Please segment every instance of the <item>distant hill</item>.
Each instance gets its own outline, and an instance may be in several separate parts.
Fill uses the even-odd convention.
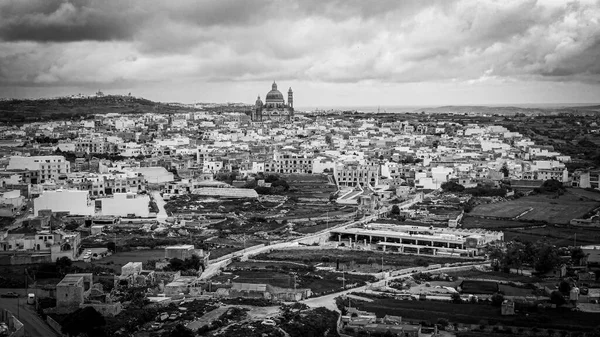
[[[162,113],[170,113],[192,111],[192,108],[178,105],[155,102],[146,99],[128,96],[107,95],[107,96],[84,98],[64,98],[28,100],[16,99],[0,101],[0,122],[4,123],[15,124],[31,122],[42,121],[85,118],[95,114],[120,113],[149,113],[153,112]]]
[[[445,106],[429,108],[421,108],[413,112],[423,112],[431,114],[442,113],[467,114],[472,114],[505,115],[514,115],[519,114],[532,115],[541,114],[548,115],[565,113],[570,114],[592,114],[600,112],[600,105],[594,105],[590,106],[555,107],[541,108],[532,108],[508,106]]]

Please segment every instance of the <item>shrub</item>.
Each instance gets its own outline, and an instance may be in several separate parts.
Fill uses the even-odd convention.
[[[493,306],[500,307],[502,304],[504,300],[504,296],[502,294],[498,293],[492,295],[491,300]]]

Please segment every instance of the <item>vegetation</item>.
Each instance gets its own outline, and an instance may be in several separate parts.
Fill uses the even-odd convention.
[[[185,271],[192,270],[199,271],[202,267],[202,261],[198,255],[194,254],[190,258],[183,260],[176,258],[169,260],[169,265],[166,269],[170,271]]]
[[[320,336],[329,337],[337,337],[337,322],[338,316],[337,312],[329,310],[323,307],[312,309],[296,310],[285,305],[283,308],[281,328],[288,333],[290,337]]]
[[[62,332],[74,336],[85,335],[91,337],[99,336],[100,337],[106,336],[104,329],[103,329],[106,323],[104,317],[92,307],[84,307],[86,308],[79,309],[72,313],[67,315],[60,323],[62,327]]]
[[[497,270],[506,270],[513,268],[520,270],[526,265],[531,265],[538,273],[547,273],[560,265],[561,261],[557,247],[548,243],[547,241],[539,241],[535,243],[528,242],[524,243],[517,241],[511,241],[507,243],[505,248],[498,246],[490,246],[488,249],[488,254],[493,266]]]

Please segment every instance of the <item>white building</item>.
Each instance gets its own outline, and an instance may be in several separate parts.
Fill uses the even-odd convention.
[[[11,156],[6,170],[25,170],[40,171],[40,178],[42,182],[53,179],[57,180],[60,175],[65,175],[70,172],[70,163],[62,156],[34,156],[30,157],[16,156]]]
[[[149,195],[142,195],[130,193],[115,193],[112,198],[102,198],[97,200],[100,201],[100,208],[99,213],[104,216],[116,216],[125,217],[129,216],[144,217],[149,217],[150,213],[149,207],[150,199]]]
[[[71,190],[57,190],[55,191],[44,191],[39,197],[34,199],[34,214],[37,215],[40,210],[52,210],[52,212],[68,212],[73,215],[87,215],[91,216],[94,215],[94,207],[89,197],[89,191]]]

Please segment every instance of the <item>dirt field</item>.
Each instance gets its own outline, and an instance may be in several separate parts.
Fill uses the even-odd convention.
[[[486,272],[478,270],[473,269],[469,270],[457,272],[451,272],[445,273],[451,276],[456,277],[476,279],[485,279],[492,280],[507,281],[527,283],[533,283],[541,281],[537,278],[511,273],[493,272],[495,271]]]
[[[506,218],[514,218],[518,216],[523,220],[533,220],[546,221],[550,223],[556,223],[565,224],[574,218],[579,218],[591,210],[600,205],[597,201],[590,201],[584,198],[568,193],[557,198],[550,195],[537,195],[525,197],[510,201],[499,203],[478,205],[470,214],[472,215],[501,217]]]
[[[508,228],[537,226],[538,224],[527,222],[523,222],[511,220],[489,219],[471,216],[467,215],[462,219],[461,223],[462,227],[467,228],[482,228],[492,230],[502,230]]]
[[[318,294],[325,292],[330,292],[336,290],[341,290],[344,283],[341,273],[325,272],[321,271],[311,272],[297,272],[293,273],[280,271],[254,270],[236,270],[224,273],[210,280],[217,282],[224,282],[229,281],[234,282],[258,284],[268,284],[274,286],[286,288],[293,288],[295,279],[297,288],[310,288],[313,293]],[[345,278],[345,284],[348,285],[356,283],[361,284],[366,281],[373,281],[373,277],[366,275],[358,275],[342,274]]]
[[[440,318],[445,318],[452,322],[456,322],[468,324],[481,324],[481,321],[487,321],[486,324],[493,325],[497,323],[504,325],[530,327],[536,326],[546,328],[573,330],[594,328],[597,324],[597,314],[573,312],[568,309],[563,310],[551,309],[538,312],[521,313],[515,316],[501,316],[499,308],[486,304],[474,304],[466,303],[458,304],[435,301],[408,301],[389,299],[378,299],[372,302],[360,302],[352,301],[352,306],[362,310],[376,313],[377,317],[382,317],[386,315],[397,315],[408,321],[420,322],[424,320],[434,323]]]
[[[120,272],[120,267],[130,262],[140,262],[145,263],[149,260],[154,259],[159,259],[164,258],[165,254],[164,248],[159,250],[137,250],[125,252],[118,252],[110,256],[104,258],[100,260],[94,261],[94,265],[101,265],[113,268],[116,272]],[[76,262],[79,263],[84,263],[82,262]]]
[[[275,250],[269,253],[261,254],[254,257],[254,259],[259,260],[293,261],[300,262],[321,263],[334,266],[337,260],[342,264],[346,270],[359,270],[361,265],[371,266],[379,271],[381,269],[382,257],[385,270],[392,269],[399,269],[409,267],[413,267],[426,264],[440,264],[469,261],[465,259],[406,255],[377,252],[333,249],[317,250],[306,249],[304,250]]]
[[[509,229],[504,231],[505,237],[505,241],[509,241],[517,239],[521,241],[529,241],[533,242],[544,239],[558,246],[567,246],[577,244],[577,245],[596,244],[600,241],[600,228],[586,228],[558,225],[548,225],[541,228]],[[577,236],[576,241],[575,240],[575,235]]]

